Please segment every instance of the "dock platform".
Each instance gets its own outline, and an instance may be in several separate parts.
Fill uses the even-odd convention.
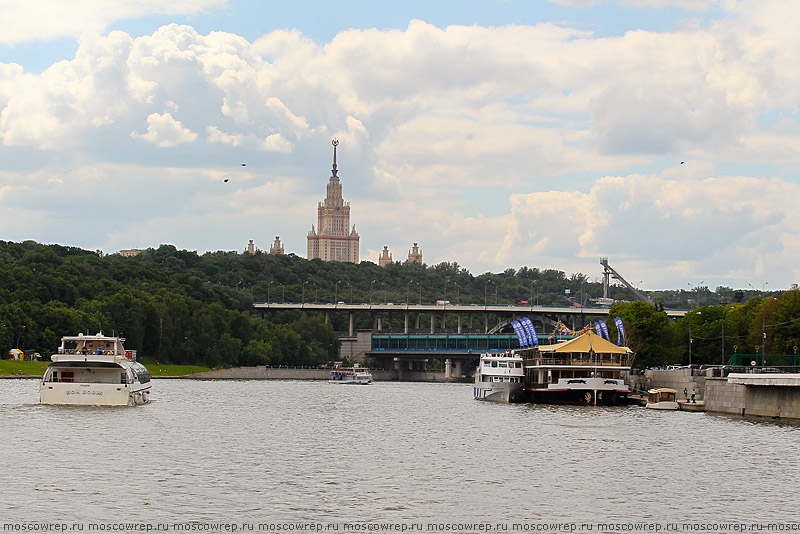
[[[680,411],[701,412],[706,412],[705,401],[701,400],[696,402],[686,401],[678,401]]]

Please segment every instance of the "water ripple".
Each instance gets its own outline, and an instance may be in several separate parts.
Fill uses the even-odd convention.
[[[154,381],[154,402],[131,409],[39,406],[36,380],[0,380],[0,446],[8,469],[0,470],[0,503],[8,521],[60,519],[80,521],[125,520],[162,521],[262,520],[280,518],[302,521],[430,520],[547,521],[679,520],[684,521],[781,521],[800,505],[794,482],[800,478],[800,467],[790,459],[800,436],[798,423],[680,412],[661,413],[634,407],[611,408],[533,405],[502,405],[472,401],[470,385],[378,383],[368,387],[350,387],[319,382],[265,381]]]

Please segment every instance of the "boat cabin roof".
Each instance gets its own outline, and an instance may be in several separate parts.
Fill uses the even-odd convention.
[[[669,388],[656,388],[648,390],[648,393],[673,393],[677,394],[677,390]]]
[[[539,353],[548,353],[552,352],[559,353],[586,353],[593,352],[597,354],[632,354],[632,352],[628,347],[618,346],[603,338],[590,330],[578,337],[565,342],[558,343],[553,345],[546,345],[538,347]]]

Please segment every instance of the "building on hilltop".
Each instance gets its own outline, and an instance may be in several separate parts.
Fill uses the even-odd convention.
[[[247,253],[255,255],[255,248],[254,241],[251,239],[248,244],[247,247]]]
[[[379,255],[378,264],[382,267],[392,263],[392,255],[388,249],[388,246],[384,246],[384,248],[381,255]]]
[[[143,251],[140,249],[127,249],[125,250],[120,250],[120,255],[124,257],[133,257],[137,255]]]
[[[417,242],[413,243],[413,248],[409,252],[407,261],[411,263],[415,263],[422,264],[422,252],[419,248]]]
[[[283,245],[281,243],[279,236],[275,236],[275,240],[270,249],[270,254],[283,254],[285,253]]]
[[[355,263],[359,263],[359,237],[354,225],[350,231],[350,206],[348,202],[344,202],[342,196],[342,187],[337,172],[336,152],[339,142],[335,139],[331,142],[334,148],[332,174],[327,185],[327,196],[323,202],[318,203],[318,220],[316,230],[313,224],[307,238],[307,259],[319,258],[325,261],[337,261]]]

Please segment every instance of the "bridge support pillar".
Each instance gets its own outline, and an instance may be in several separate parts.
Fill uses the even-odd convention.
[[[457,333],[460,334],[462,333],[462,317],[460,313],[457,314],[458,324],[457,329]]]
[[[418,311],[416,314],[415,327],[415,329],[418,330],[420,329],[420,314]]]
[[[351,310],[351,312],[349,312],[349,330],[348,332],[350,337],[352,338],[354,334],[354,314]]]
[[[329,322],[329,313],[326,309],[324,316],[324,324],[328,324]]]
[[[382,331],[382,316],[379,314],[376,315],[377,325],[377,330],[378,332]]]
[[[489,329],[489,326],[488,313],[485,313],[485,328],[484,333],[488,333]]]
[[[433,334],[434,334],[435,330],[435,321],[436,317],[435,314],[431,314],[430,333]]]
[[[454,370],[453,368],[452,374],[454,378],[460,378],[462,375],[462,368],[463,362],[460,360],[456,360],[455,363]]]
[[[444,379],[448,379],[452,377],[452,363],[453,363],[451,359],[446,359],[445,362],[445,370]]]
[[[409,332],[409,314],[407,310],[404,315],[405,315],[404,320],[404,334],[408,334]]]
[[[441,325],[442,331],[446,331],[446,314],[444,311],[442,314],[442,318]]]

